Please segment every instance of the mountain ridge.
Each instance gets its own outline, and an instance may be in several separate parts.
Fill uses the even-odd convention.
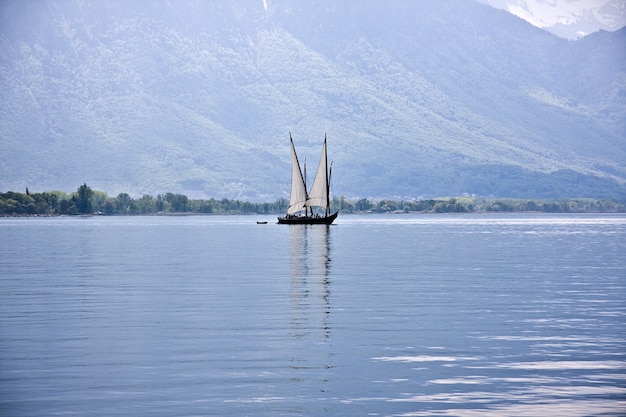
[[[37,7],[3,2],[0,62],[3,102],[0,106],[0,188],[71,189],[84,182],[109,193],[154,194],[168,191],[188,193],[191,197],[221,197],[266,200],[285,196],[289,189],[288,131],[292,131],[300,157],[316,165],[324,133],[329,135],[329,158],[334,159],[333,192],[351,197],[410,197],[473,194],[509,197],[558,197],[558,189],[572,190],[571,183],[596,184],[592,187],[580,186],[577,197],[625,197],[626,165],[625,83],[626,75],[625,31],[596,33],[575,42],[560,39],[503,12],[474,2],[434,2],[353,3],[268,1],[267,11],[261,2],[185,2],[175,6],[166,2],[90,3],[45,1]],[[26,30],[14,16],[36,23],[37,30]],[[517,185],[504,188],[497,181],[503,173],[514,178],[504,182]]]

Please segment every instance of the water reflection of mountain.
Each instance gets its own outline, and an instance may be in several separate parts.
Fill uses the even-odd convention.
[[[324,338],[328,338],[330,334],[329,318],[330,312],[330,268],[331,264],[330,249],[330,227],[323,225],[290,225],[291,237],[291,278],[290,297],[292,308],[292,329],[294,338],[315,337],[321,334]]]

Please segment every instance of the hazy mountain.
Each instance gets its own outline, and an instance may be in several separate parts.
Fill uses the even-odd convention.
[[[192,1],[7,1],[0,2],[0,189],[74,190],[84,182],[109,194],[183,192],[192,197],[207,196],[267,200],[285,196],[289,190],[289,131],[293,134],[301,162],[306,158],[309,178],[313,177],[325,132],[333,165],[333,194],[351,197],[416,197],[464,194],[535,197],[626,197],[626,83],[626,30],[596,33],[575,42],[553,36],[503,11],[472,1],[298,2],[283,0],[216,2]]]
[[[550,1],[534,0],[479,0],[496,8],[504,9],[538,27],[547,30],[556,35],[568,39],[576,39],[599,30],[614,31],[626,26],[626,2],[622,0],[554,0]]]

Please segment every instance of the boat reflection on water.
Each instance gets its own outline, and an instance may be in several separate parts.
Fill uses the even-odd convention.
[[[330,269],[331,265],[330,244],[330,226],[322,225],[290,225],[291,237],[291,259],[290,264],[291,272],[290,301],[292,314],[291,321],[291,333],[294,344],[292,353],[291,368],[299,373],[291,379],[298,382],[306,377],[299,372],[307,372],[307,378],[315,377],[311,372],[333,368],[331,363],[330,340],[331,335],[330,314],[331,310],[330,299]],[[316,376],[323,382],[327,382],[330,376],[324,374]]]
[[[294,330],[294,337],[301,337],[316,331],[321,331],[325,338],[329,337],[330,329],[328,321],[330,313],[330,267],[331,263],[330,252],[330,227],[325,225],[291,225],[291,280],[290,297],[292,308],[294,314],[292,326]]]

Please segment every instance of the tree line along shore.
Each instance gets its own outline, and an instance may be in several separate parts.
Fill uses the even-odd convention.
[[[84,183],[75,192],[69,193],[57,191],[34,193],[26,189],[25,193],[13,192],[0,193],[0,216],[51,216],[74,215],[146,215],[169,214],[282,214],[287,211],[288,201],[283,198],[271,203],[256,203],[234,199],[190,199],[185,195],[172,193],[160,194],[155,197],[147,194],[139,198],[133,198],[126,193],[121,193],[114,198],[101,191],[93,190]],[[372,200],[364,198],[353,201],[342,196],[332,198],[332,210],[338,210],[342,213],[407,213],[412,212],[437,213],[521,212],[570,213],[589,213],[593,212],[614,213],[626,213],[626,201],[585,198],[566,198],[554,200],[494,198],[457,197],[413,200],[398,200],[388,199]]]

